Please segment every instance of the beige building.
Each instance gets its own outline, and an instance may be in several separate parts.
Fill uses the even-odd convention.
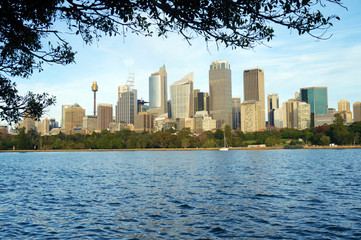
[[[112,104],[98,104],[97,107],[97,130],[101,131],[107,129],[109,129],[109,125],[113,120],[113,108]]]
[[[193,133],[194,131],[194,118],[177,118],[176,121],[176,129],[178,130],[182,130],[184,128],[189,128]]]
[[[166,70],[165,65],[163,65],[158,72],[152,74],[149,78],[149,108],[160,108],[159,113],[161,114],[166,113],[168,112],[167,105],[168,100],[167,83],[167,74]]]
[[[194,101],[193,92],[193,83],[194,79],[193,72],[184,77],[180,80],[174,83],[170,86],[171,102],[171,111],[172,119],[183,118],[192,118],[193,116]]]
[[[135,117],[134,131],[139,132],[152,132],[153,130],[153,122],[155,117],[151,114],[148,112],[139,112]]]
[[[91,115],[87,115],[83,117],[83,128],[87,130],[88,132],[92,132],[96,130],[97,128],[97,116]]]
[[[194,118],[194,130],[196,133],[200,133],[204,131],[208,131],[211,130],[216,129],[216,120],[212,119],[209,115],[207,111],[197,111]]]
[[[66,108],[64,112],[65,126],[63,127],[66,134],[70,134],[74,133],[74,129],[77,129],[82,128],[83,120],[83,118],[85,114],[85,109],[81,108],[81,106],[77,104],[75,104],[68,107]]]
[[[241,130],[244,132],[253,132],[261,130],[265,128],[264,115],[264,111],[262,111],[262,103],[259,101],[244,101],[241,105]]]
[[[228,61],[217,61],[210,64],[209,77],[209,112],[211,117],[217,121],[217,128],[227,125],[232,126],[232,86],[231,71],[230,66]]]
[[[357,102],[353,104],[353,108],[354,122],[359,121],[361,121],[361,102]]]
[[[297,99],[291,99],[284,103],[283,104],[283,127],[286,128],[293,128],[301,130],[310,127],[311,120],[310,109],[310,104],[296,100]]]
[[[42,136],[47,135],[51,134],[50,133],[50,120],[48,118],[44,118],[40,123],[38,126],[37,132]]]
[[[338,102],[338,112],[342,117],[344,119],[344,123],[348,124],[352,123],[352,112],[350,110],[350,102],[344,99]]]
[[[26,115],[22,121],[21,119],[19,126],[18,125],[19,130],[21,128],[25,128],[25,133],[26,133],[30,130],[34,130],[36,129],[35,122],[34,118],[26,117]]]
[[[264,77],[264,72],[262,69],[256,68],[252,69],[244,70],[243,78],[244,82],[244,101],[259,101],[261,104],[261,113],[257,117],[259,122],[263,122],[264,123],[260,126],[260,130],[265,128],[265,98]],[[241,113],[242,117],[244,116]]]

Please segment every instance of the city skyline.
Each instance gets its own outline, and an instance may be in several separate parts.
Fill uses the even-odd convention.
[[[105,36],[96,44],[87,46],[79,39],[69,35],[70,42],[78,53],[76,57],[76,64],[66,66],[46,65],[43,72],[34,74],[30,79],[20,79],[16,81],[20,94],[30,90],[37,93],[45,91],[57,97],[57,104],[51,107],[44,117],[55,117],[59,122],[61,118],[61,105],[78,103],[86,109],[86,114],[91,114],[93,107],[93,95],[89,89],[93,81],[97,81],[99,86],[97,94],[97,101],[115,105],[117,97],[117,86],[122,85],[126,80],[130,71],[135,73],[135,87],[138,91],[138,98],[149,99],[148,92],[148,76],[162,65],[166,65],[168,74],[168,87],[189,72],[194,72],[194,89],[199,89],[203,92],[208,92],[208,71],[209,65],[212,61],[223,60],[229,61],[232,71],[232,97],[239,97],[244,100],[242,70],[259,67],[265,71],[265,94],[272,93],[279,93],[280,102],[284,102],[293,97],[294,93],[301,88],[316,86],[328,86],[329,100],[329,107],[337,108],[337,102],[345,98],[352,104],[359,101],[360,78],[361,74],[360,66],[361,45],[358,40],[361,36],[361,16],[356,12],[361,6],[360,2],[345,1],[345,5],[349,10],[331,7],[329,11],[333,11],[341,17],[341,21],[334,22],[334,27],[329,29],[325,36],[333,36],[328,40],[317,41],[309,36],[299,36],[295,32],[290,34],[287,29],[277,29],[277,36],[265,46],[261,45],[252,50],[232,49],[220,46],[218,51],[213,43],[206,44],[203,39],[199,38],[192,40],[190,45],[179,36],[171,33],[168,38],[147,38],[130,34],[125,37],[110,38]]]

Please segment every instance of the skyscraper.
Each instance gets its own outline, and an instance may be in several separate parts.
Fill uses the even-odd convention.
[[[210,64],[209,77],[209,108],[210,114],[213,119],[217,121],[217,128],[227,125],[232,126],[232,88],[231,71],[230,66],[228,61],[217,61]]]
[[[109,125],[113,120],[113,108],[112,104],[98,104],[97,107],[97,130],[101,131],[107,129],[109,129]]]
[[[241,130],[244,132],[253,132],[258,131],[265,128],[264,117],[262,119],[262,112],[264,113],[264,110],[262,111],[262,103],[259,101],[244,101],[241,105]]]
[[[305,102],[309,104],[310,104],[311,114],[316,115],[323,114],[327,114],[328,112],[328,104],[327,87],[310,87],[308,88],[302,88],[300,89],[301,97],[301,101]]]
[[[65,104],[67,105],[62,105],[62,113],[61,124],[61,128],[65,128],[65,109],[70,107],[73,105],[69,104]]]
[[[361,121],[361,102],[357,102],[353,104],[353,111],[354,119],[355,123],[357,121]]]
[[[344,99],[338,102],[338,112],[342,117],[343,118],[345,123],[347,124],[352,123],[352,112],[350,110],[350,102]]]
[[[160,114],[169,112],[168,111],[167,106],[168,99],[167,86],[167,73],[165,68],[165,64],[160,68],[159,72],[153,73],[149,78],[149,107],[152,108],[158,108]]]
[[[310,127],[310,120],[311,122],[310,113],[310,104],[296,100],[297,99],[291,99],[286,102],[283,103],[283,127],[286,128],[293,128],[301,130]]]
[[[279,109],[279,99],[278,94],[270,93],[272,94],[268,94],[267,101],[268,105],[267,110],[268,108],[268,126],[275,126],[274,110]]]
[[[134,89],[130,89],[130,87],[128,86],[119,86],[118,89],[118,99],[116,107],[116,123],[125,122],[128,124],[134,124],[135,116],[137,113],[137,91]]]
[[[241,99],[239,98],[232,98],[232,129],[236,130],[241,128]]]
[[[84,109],[78,104],[74,104],[69,107],[65,109],[65,114],[64,112],[65,118],[65,123],[64,127],[66,135],[67,134],[71,134],[75,128],[82,128],[83,120],[83,118],[85,114],[85,109]]]
[[[264,78],[264,72],[262,69],[256,68],[254,69],[244,70],[243,78],[244,80],[244,101],[259,101],[261,104],[261,112],[258,113],[262,115],[258,117],[259,121],[264,121],[263,125],[260,129],[265,129],[265,99]]]
[[[170,87],[171,98],[172,116],[173,119],[180,118],[192,118],[193,116],[194,99],[193,96],[193,83],[194,79],[193,72],[184,77],[180,80],[172,84]]]

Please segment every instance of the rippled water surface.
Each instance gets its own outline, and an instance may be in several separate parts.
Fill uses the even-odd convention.
[[[87,152],[7,153],[0,153],[0,239],[42,239],[46,238],[71,239],[97,238],[112,239],[116,238],[135,239],[211,239],[219,238],[232,239],[250,238],[275,239],[361,239],[361,150],[271,150],[267,151],[181,151]]]

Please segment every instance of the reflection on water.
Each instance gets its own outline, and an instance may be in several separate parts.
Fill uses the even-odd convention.
[[[361,237],[361,177],[360,150],[272,150],[268,151],[220,151],[91,152],[15,153],[0,153],[0,198],[2,202],[0,206],[0,238],[82,238],[123,238],[136,239],[151,238],[155,239],[240,238],[284,238],[288,239],[353,238],[357,239]]]

